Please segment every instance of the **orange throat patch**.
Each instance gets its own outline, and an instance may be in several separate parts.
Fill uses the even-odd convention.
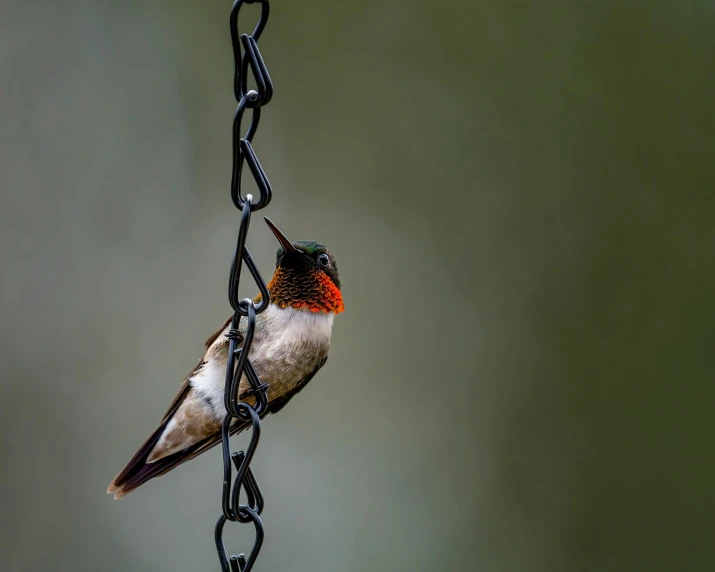
[[[299,273],[291,269],[277,268],[272,280],[267,284],[271,297],[271,302],[282,308],[290,307],[297,308],[306,308],[312,312],[333,313],[337,314],[344,311],[344,306],[340,290],[333,282],[328,275],[321,271],[316,271],[306,274],[305,272]]]

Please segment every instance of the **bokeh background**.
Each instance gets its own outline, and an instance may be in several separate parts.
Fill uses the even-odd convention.
[[[715,7],[712,2],[616,1],[342,2],[276,2],[260,45],[277,89],[253,144],[274,187],[274,201],[265,212],[292,238],[328,243],[339,261],[347,310],[336,322],[330,360],[305,393],[265,424],[254,466],[267,500],[265,545],[255,570],[517,571],[714,570],[715,456],[713,452],[715,235],[713,74]],[[158,422],[209,333],[229,315],[225,289],[239,215],[230,204],[232,59],[228,30],[229,1],[3,1],[0,7],[0,454],[0,569],[11,571],[171,571],[218,570],[212,530],[220,511],[221,459],[217,449],[115,503],[104,488]],[[265,277],[271,274],[277,244],[257,216],[248,243]],[[226,534],[233,552],[250,547],[252,532],[239,526]]]

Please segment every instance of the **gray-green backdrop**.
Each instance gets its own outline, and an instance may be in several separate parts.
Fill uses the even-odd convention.
[[[277,1],[260,45],[277,88],[254,144],[276,192],[267,213],[291,238],[323,240],[334,252],[340,265],[347,311],[336,320],[330,362],[285,412],[266,421],[254,466],[266,498],[266,541],[256,571],[707,571],[715,569],[712,520],[715,503],[713,436],[715,200],[713,186],[715,7],[711,1],[372,1]],[[118,502],[105,494],[107,484],[158,422],[206,337],[229,314],[225,288],[238,220],[229,198],[233,101],[227,1],[3,1],[0,7],[0,524],[2,571],[217,571],[212,528],[220,512],[221,458],[217,449]],[[257,216],[248,243],[265,276],[270,276],[277,243]],[[242,528],[229,533],[234,551],[251,545],[251,532]]]

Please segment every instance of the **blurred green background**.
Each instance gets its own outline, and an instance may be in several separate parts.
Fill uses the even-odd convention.
[[[715,508],[713,435],[715,194],[713,189],[715,6],[712,2],[420,1],[313,2],[276,2],[260,46],[277,89],[253,144],[274,188],[274,201],[266,211],[291,238],[325,241],[340,264],[347,311],[336,320],[329,363],[288,409],[266,421],[254,466],[267,500],[265,545],[255,571],[494,571],[714,570],[712,514]],[[212,529],[220,512],[221,456],[216,449],[116,503],[104,490],[159,420],[186,372],[195,364],[205,338],[229,315],[225,288],[239,218],[229,199],[233,97],[227,1],[3,1],[0,10],[0,354],[2,373],[0,392],[0,551],[3,571],[218,571]],[[277,243],[257,217],[248,244],[265,277],[271,274]],[[233,552],[251,546],[251,531],[235,526],[226,535]]]

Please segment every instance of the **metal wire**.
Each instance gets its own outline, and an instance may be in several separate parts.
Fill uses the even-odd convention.
[[[270,294],[245,244],[252,213],[267,206],[272,198],[271,186],[251,144],[259,124],[261,108],[269,102],[273,93],[273,85],[257,43],[268,19],[270,9],[268,0],[235,0],[230,13],[230,26],[235,65],[234,94],[238,102],[233,123],[233,167],[231,185],[231,197],[234,204],[242,212],[239,227],[236,247],[231,267],[228,291],[229,301],[234,312],[229,333],[229,350],[225,381],[224,402],[227,413],[222,425],[223,478],[222,497],[222,514],[215,527],[215,542],[223,572],[248,572],[252,569],[263,542],[264,532],[260,515],[264,506],[264,500],[250,465],[260,437],[260,418],[267,408],[267,384],[262,384],[248,358],[254,334],[256,315],[264,311],[270,303]],[[223,539],[224,527],[228,521],[254,524],[255,536],[253,546],[247,557],[243,554],[228,557]],[[238,290],[242,266],[245,262],[261,294],[261,300],[257,304],[249,299],[238,300]],[[251,35],[239,34],[238,19],[242,5],[261,4],[261,15]],[[250,425],[251,437],[246,451],[231,454],[230,433],[235,423]],[[248,166],[259,191],[259,199],[254,203],[252,195],[241,196],[241,181],[244,161]],[[243,373],[252,387],[247,393],[256,398],[253,406],[239,401],[238,390]],[[242,120],[246,108],[251,110],[252,118],[245,136],[241,135]],[[255,81],[256,90],[248,90],[248,71],[249,67]],[[248,320],[245,334],[238,333],[241,318]],[[247,501],[241,505],[240,498],[242,488]],[[237,471],[232,481],[232,465]]]

